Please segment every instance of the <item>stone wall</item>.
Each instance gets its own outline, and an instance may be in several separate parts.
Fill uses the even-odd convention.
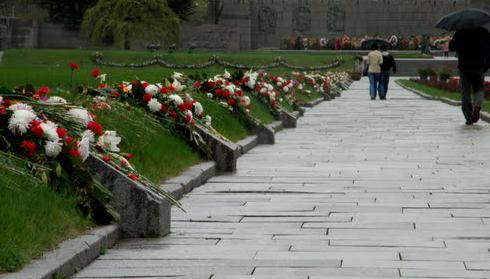
[[[239,46],[235,42],[226,49],[239,49],[280,48],[281,44],[285,39],[298,36],[309,37],[334,37],[345,33],[351,36],[375,35],[388,36],[394,34],[401,35],[442,34],[442,30],[433,28],[433,26],[441,16],[460,9],[471,6],[479,7],[490,6],[490,0],[226,0],[222,0],[224,8],[219,21],[219,27],[210,27],[213,24],[208,25],[211,29],[226,27],[228,34],[225,36],[238,38]],[[204,41],[196,44],[206,46],[206,35]]]

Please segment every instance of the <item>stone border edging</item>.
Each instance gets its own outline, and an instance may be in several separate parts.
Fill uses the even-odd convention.
[[[447,104],[454,106],[461,106],[461,102],[460,101],[456,101],[445,97],[439,97],[433,96],[415,89],[408,87],[402,84],[397,79],[396,83],[403,88],[422,97],[426,99],[437,101],[440,101]],[[489,113],[482,111],[480,113],[480,119],[484,121],[490,123],[490,113]]]
[[[106,225],[108,226],[97,227],[90,230],[85,234],[73,239],[62,242],[57,249],[44,254],[41,259],[36,260],[25,267],[20,271],[15,273],[0,275],[0,279],[51,279],[56,275],[61,275],[67,277],[72,275],[89,264],[107,249],[112,247],[118,241],[121,236],[121,232],[118,225]]]

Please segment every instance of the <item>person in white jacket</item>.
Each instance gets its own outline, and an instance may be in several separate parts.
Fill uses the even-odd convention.
[[[369,91],[370,96],[371,100],[375,100],[378,92],[381,97],[383,95],[381,91],[380,85],[381,77],[381,64],[383,64],[383,54],[379,51],[379,47],[376,43],[371,46],[371,52],[369,52],[367,60],[368,68],[368,76],[370,84]]]

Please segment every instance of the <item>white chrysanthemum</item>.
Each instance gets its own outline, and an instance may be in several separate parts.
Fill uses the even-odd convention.
[[[149,101],[148,106],[149,110],[154,113],[158,112],[162,109],[162,105],[157,99],[153,98]]]
[[[78,108],[73,108],[68,111],[68,114],[73,117],[76,121],[84,125],[85,126],[87,126],[89,122],[93,120],[87,110]]]
[[[42,129],[44,133],[44,137],[45,137],[50,141],[57,141],[60,139],[58,135],[57,130],[58,126],[54,123],[50,121],[48,121],[40,124],[40,126]]]
[[[178,95],[173,94],[169,96],[169,99],[174,102],[174,104],[178,106],[182,104],[183,104],[184,100],[183,102],[182,98]]]
[[[33,111],[32,107],[26,104],[22,103],[17,103],[9,106],[8,110],[13,111],[24,110],[33,112]]]
[[[268,92],[268,89],[266,87],[262,87],[260,91],[260,93],[262,93],[263,94]]]
[[[159,89],[156,85],[150,84],[152,85],[148,85],[145,89],[145,93],[148,94],[152,95],[152,96],[156,95],[159,91]]]
[[[20,133],[20,135],[22,135],[26,133],[30,127],[30,123],[38,117],[31,111],[27,110],[15,110],[12,116],[9,120],[9,124],[8,125],[9,129],[13,134]]]
[[[100,79],[100,83],[105,83],[106,81],[107,75],[105,72],[104,74],[100,74],[96,79]]]
[[[59,141],[46,141],[45,148],[45,152],[47,156],[52,158],[56,157],[61,153],[63,144]]]
[[[289,93],[290,87],[286,86],[285,86],[283,87],[283,91],[287,93],[288,91]]]
[[[51,104],[67,104],[67,101],[63,98],[58,96],[55,96],[51,97],[46,100],[41,100],[42,103]]]
[[[208,93],[206,94],[208,98],[212,98],[215,96],[211,93]]]
[[[199,116],[203,114],[204,110],[204,109],[201,103],[197,102],[195,103],[194,104],[195,114]]]
[[[85,130],[81,135],[82,138],[88,138],[90,143],[96,142],[95,141],[95,136],[94,132],[93,132],[90,130]]]
[[[223,75],[223,78],[227,79],[231,78],[231,74],[225,69],[225,71]]]
[[[182,80],[184,78],[184,74],[183,73],[175,72],[174,73],[172,77],[173,79]]]
[[[120,144],[121,140],[121,138],[117,136],[117,132],[115,131],[106,131],[103,135],[99,137],[97,144],[104,149],[113,152],[118,152],[121,150],[118,148],[118,144]]]
[[[274,87],[270,84],[265,85],[267,86],[268,90],[269,91],[273,91],[274,89]]]
[[[181,84],[178,80],[174,80],[174,83],[173,81],[172,85],[174,88],[176,92],[182,92],[186,87],[186,86]]]
[[[193,114],[189,109],[188,112],[187,110],[185,114],[186,118],[187,118],[191,120],[193,119]]]
[[[213,119],[210,117],[212,116],[206,115],[206,118],[204,118],[204,121],[207,126],[211,126],[212,122],[213,124]]]
[[[78,144],[78,150],[80,153],[80,159],[84,162],[86,161],[89,155],[90,151],[90,139],[87,137],[83,137]]]

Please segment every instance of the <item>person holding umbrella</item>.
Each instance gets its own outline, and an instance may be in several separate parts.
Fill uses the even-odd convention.
[[[476,9],[467,9],[453,13],[441,19],[436,26],[448,30],[457,30],[449,45],[449,50],[457,52],[458,56],[458,65],[460,76],[462,93],[462,109],[467,125],[471,125],[479,121],[481,108],[484,100],[484,76],[490,66],[490,34],[488,30],[482,26],[490,22],[490,14],[484,10]],[[474,99],[472,103],[472,92],[474,95]]]

